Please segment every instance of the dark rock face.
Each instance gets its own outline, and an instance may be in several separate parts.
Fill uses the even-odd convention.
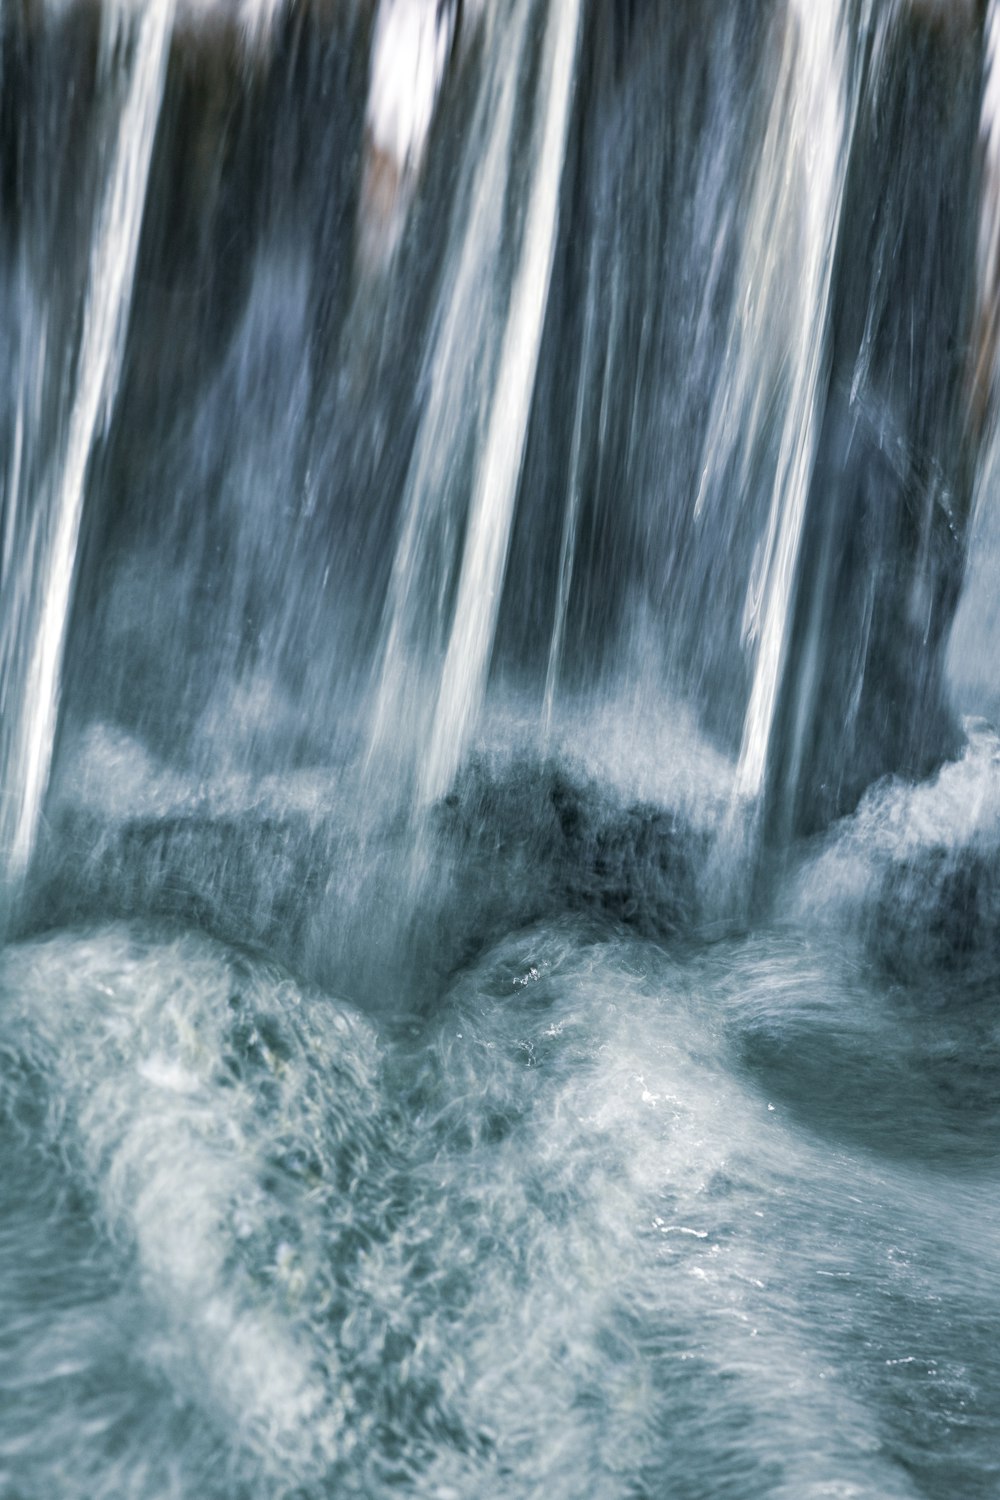
[[[229,942],[260,947],[303,976],[368,1002],[405,966],[410,987],[422,972],[427,989],[511,928],[553,919],[592,920],[600,930],[620,925],[659,941],[682,939],[696,932],[703,907],[700,881],[710,839],[666,808],[630,801],[564,766],[527,759],[483,759],[469,764],[452,794],[431,811],[428,827],[415,833],[405,822],[359,827],[356,808],[339,806],[316,812],[200,811],[139,815],[114,823],[83,807],[57,809],[42,845],[22,915],[22,929],[33,932],[114,917],[173,919]]]
[[[517,865],[524,874],[524,892],[534,919],[565,911],[591,913],[603,919],[623,923],[645,936],[666,939],[692,932],[701,914],[697,875],[707,853],[707,840],[667,808],[621,799],[617,794],[555,763],[523,761],[492,767],[484,759],[471,765],[436,814],[445,849],[454,844],[463,864]]]
[[[868,948],[881,967],[893,976],[911,984],[930,979],[939,986],[950,978],[961,979],[964,993],[979,976],[993,989],[1000,953],[1000,849],[934,846],[923,851],[919,857],[890,865],[882,876],[867,931]]]
[[[942,655],[961,587],[976,445],[969,401],[974,351],[975,254],[980,182],[976,142],[981,100],[982,28],[973,8],[904,7],[881,42],[889,51],[866,94],[850,165],[835,279],[829,392],[804,535],[792,644],[784,682],[770,792],[772,827],[779,833],[813,831],[854,806],[867,785],[889,770],[919,778],[956,751],[961,738],[947,705]]]

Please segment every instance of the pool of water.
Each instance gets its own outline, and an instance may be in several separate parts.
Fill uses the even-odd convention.
[[[785,862],[759,915],[739,921],[703,909],[656,931],[637,883],[631,910],[570,893],[548,900],[540,918],[515,905],[475,940],[483,909],[438,886],[423,953],[451,926],[463,934],[425,974],[380,960],[380,931],[367,916],[372,982],[352,999],[300,978],[265,954],[257,933],[226,943],[172,914],[88,919],[10,943],[0,973],[0,1128],[2,1132],[0,1489],[15,1497],[420,1496],[942,1497],[995,1495],[1000,1481],[1000,1029],[995,1004],[997,961],[989,904],[1000,848],[1000,741],[975,728],[965,757],[925,786],[881,785],[854,816]],[[510,827],[513,791],[536,819],[538,790],[522,760],[507,770],[501,802]],[[979,911],[953,880],[978,869]],[[147,889],[171,878],[145,847]],[[595,778],[588,785],[606,812],[616,794]]]

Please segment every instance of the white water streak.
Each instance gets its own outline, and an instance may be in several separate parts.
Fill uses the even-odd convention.
[[[546,34],[545,101],[541,138],[535,148],[535,163],[521,254],[505,332],[499,372],[486,440],[478,463],[457,598],[429,750],[423,770],[422,792],[427,801],[443,794],[453,778],[484,695],[505,571],[553,260],[581,5],[581,0],[551,0]]]
[[[834,253],[856,106],[848,102],[848,58],[844,0],[797,0],[792,9],[782,64],[782,90],[788,105],[771,113],[762,168],[758,229],[769,223],[787,224],[790,215],[801,215],[801,259],[792,319],[788,369],[788,398],[759,574],[748,596],[748,635],[758,641],[756,666],[745,723],[736,783],[738,792],[755,797],[762,790],[786,646],[796,569],[818,431],[818,399],[825,349]],[[788,296],[788,285],[769,284],[765,273],[762,300]]]
[[[967,551],[968,560],[964,584],[949,643],[948,672],[953,699],[963,710],[995,718],[998,689],[996,663],[1000,642],[1000,597],[995,583],[1000,561],[1000,423],[997,419],[1000,388],[1000,0],[990,0],[986,22],[983,93],[980,124],[982,170],[977,247],[977,300],[975,320],[974,362],[969,375],[968,404],[968,430],[978,450]]]
[[[391,157],[401,171],[422,159],[453,42],[456,10],[451,6],[442,12],[436,0],[381,0],[375,25],[366,125],[378,149]]]
[[[788,397],[759,576],[748,597],[749,636],[758,638],[757,662],[745,722],[736,782],[737,792],[756,797],[763,787],[790,621],[795,576],[818,432],[820,383],[825,353],[833,264],[850,145],[857,109],[857,94],[848,100],[847,26],[844,0],[795,0],[782,65],[783,81],[787,79],[788,110],[772,114],[765,150],[761,210],[768,215],[802,214],[800,275],[791,326],[793,331],[788,370]],[[766,286],[764,296],[787,296],[787,287]]]
[[[984,405],[987,423],[993,415],[991,409],[998,381],[1000,302],[1000,0],[991,0],[986,24],[985,73],[980,132],[983,151],[983,174],[977,249],[977,324],[980,334],[979,368],[975,372],[980,388],[973,392],[973,401]]]
[[[7,758],[5,796],[0,834],[8,879],[19,880],[29,863],[50,769],[59,701],[60,678],[82,512],[86,471],[95,439],[108,425],[118,386],[153,144],[159,118],[174,0],[150,0],[136,21],[129,19],[126,6],[105,12],[104,55],[110,58],[127,28],[134,28],[131,69],[105,189],[94,231],[73,400],[63,444],[37,503],[15,588],[17,593],[0,640],[0,671],[5,713],[14,716],[13,754]],[[28,668],[11,701],[16,662],[26,656]]]
[[[737,487],[748,484],[751,457],[763,441],[776,392],[782,399],[780,437],[766,527],[748,592],[744,621],[745,639],[756,644],[756,660],[737,773],[737,791],[753,798],[762,789],[785,653],[796,568],[817,437],[819,392],[824,359],[833,259],[858,96],[849,99],[846,0],[792,0],[786,20],[778,76],[752,197],[724,378],[717,395],[705,450],[713,474],[735,458]],[[705,502],[704,484],[696,509]]]
[[[386,603],[381,665],[370,739],[370,753],[384,753],[423,743],[422,727],[428,690],[423,679],[428,657],[437,648],[451,579],[465,454],[475,441],[478,413],[489,405],[494,369],[498,318],[494,290],[502,275],[503,210],[508,193],[521,66],[532,7],[531,0],[521,0],[487,39],[487,66],[470,135],[471,144],[464,171],[472,186],[459,192],[441,304],[424,372],[428,394],[404,495],[401,526]]]
[[[597,255],[592,246],[589,266],[584,336],[574,421],[568,491],[561,543],[557,594],[545,685],[543,708],[543,723],[546,734],[551,730],[559,674],[561,669],[570,592],[572,583],[580,507],[580,475],[587,385],[591,375],[597,304]]]
[[[285,0],[241,0],[239,11],[239,21],[246,47],[251,51],[264,51],[282,13],[285,5]]]

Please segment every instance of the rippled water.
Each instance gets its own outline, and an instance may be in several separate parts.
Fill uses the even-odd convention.
[[[0,18],[0,1500],[996,1500],[1000,1490],[1000,754],[996,717],[1000,343],[1000,0],[176,0],[19,0]]]
[[[3,957],[0,1039],[2,1124],[0,1490],[19,1497],[415,1495],[419,1496],[992,1497],[1000,1481],[1000,1025],[994,1008],[995,912],[956,896],[947,875],[994,863],[1000,841],[1000,740],[975,728],[966,757],[920,788],[884,784],[853,817],[784,870],[767,916],[745,932],[710,915],[671,937],[643,937],[641,916],[589,899],[477,947],[450,971],[357,1006],[293,979],[259,952],[148,918],[91,924],[11,944]],[[457,897],[435,922],[468,922]]]

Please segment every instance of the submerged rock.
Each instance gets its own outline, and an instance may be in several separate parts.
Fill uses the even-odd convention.
[[[927,781],[912,786],[901,778],[887,778],[869,790],[855,814],[832,829],[797,873],[790,911],[824,928],[851,932],[881,973],[920,989],[928,985],[946,1001],[994,990],[1000,961],[1000,748],[995,731],[970,721],[964,726],[968,737],[964,754]]]
[[[249,791],[243,808],[211,806],[149,808],[116,818],[85,804],[67,802],[55,810],[40,849],[21,920],[26,931],[71,925],[101,917],[168,917],[226,940],[257,945],[307,976],[372,999],[400,967],[423,975],[426,989],[504,931],[538,920],[579,912],[663,941],[693,932],[701,914],[700,876],[710,847],[709,836],[666,808],[634,800],[555,761],[483,757],[470,762],[450,795],[432,808],[424,826],[363,811],[332,789],[314,808],[273,808]]]
[[[890,865],[884,872],[867,926],[868,949],[891,974],[911,982],[929,978],[939,982],[951,974],[967,983],[978,976],[993,981],[1000,970],[1000,848],[950,847],[936,845],[903,862]]]

